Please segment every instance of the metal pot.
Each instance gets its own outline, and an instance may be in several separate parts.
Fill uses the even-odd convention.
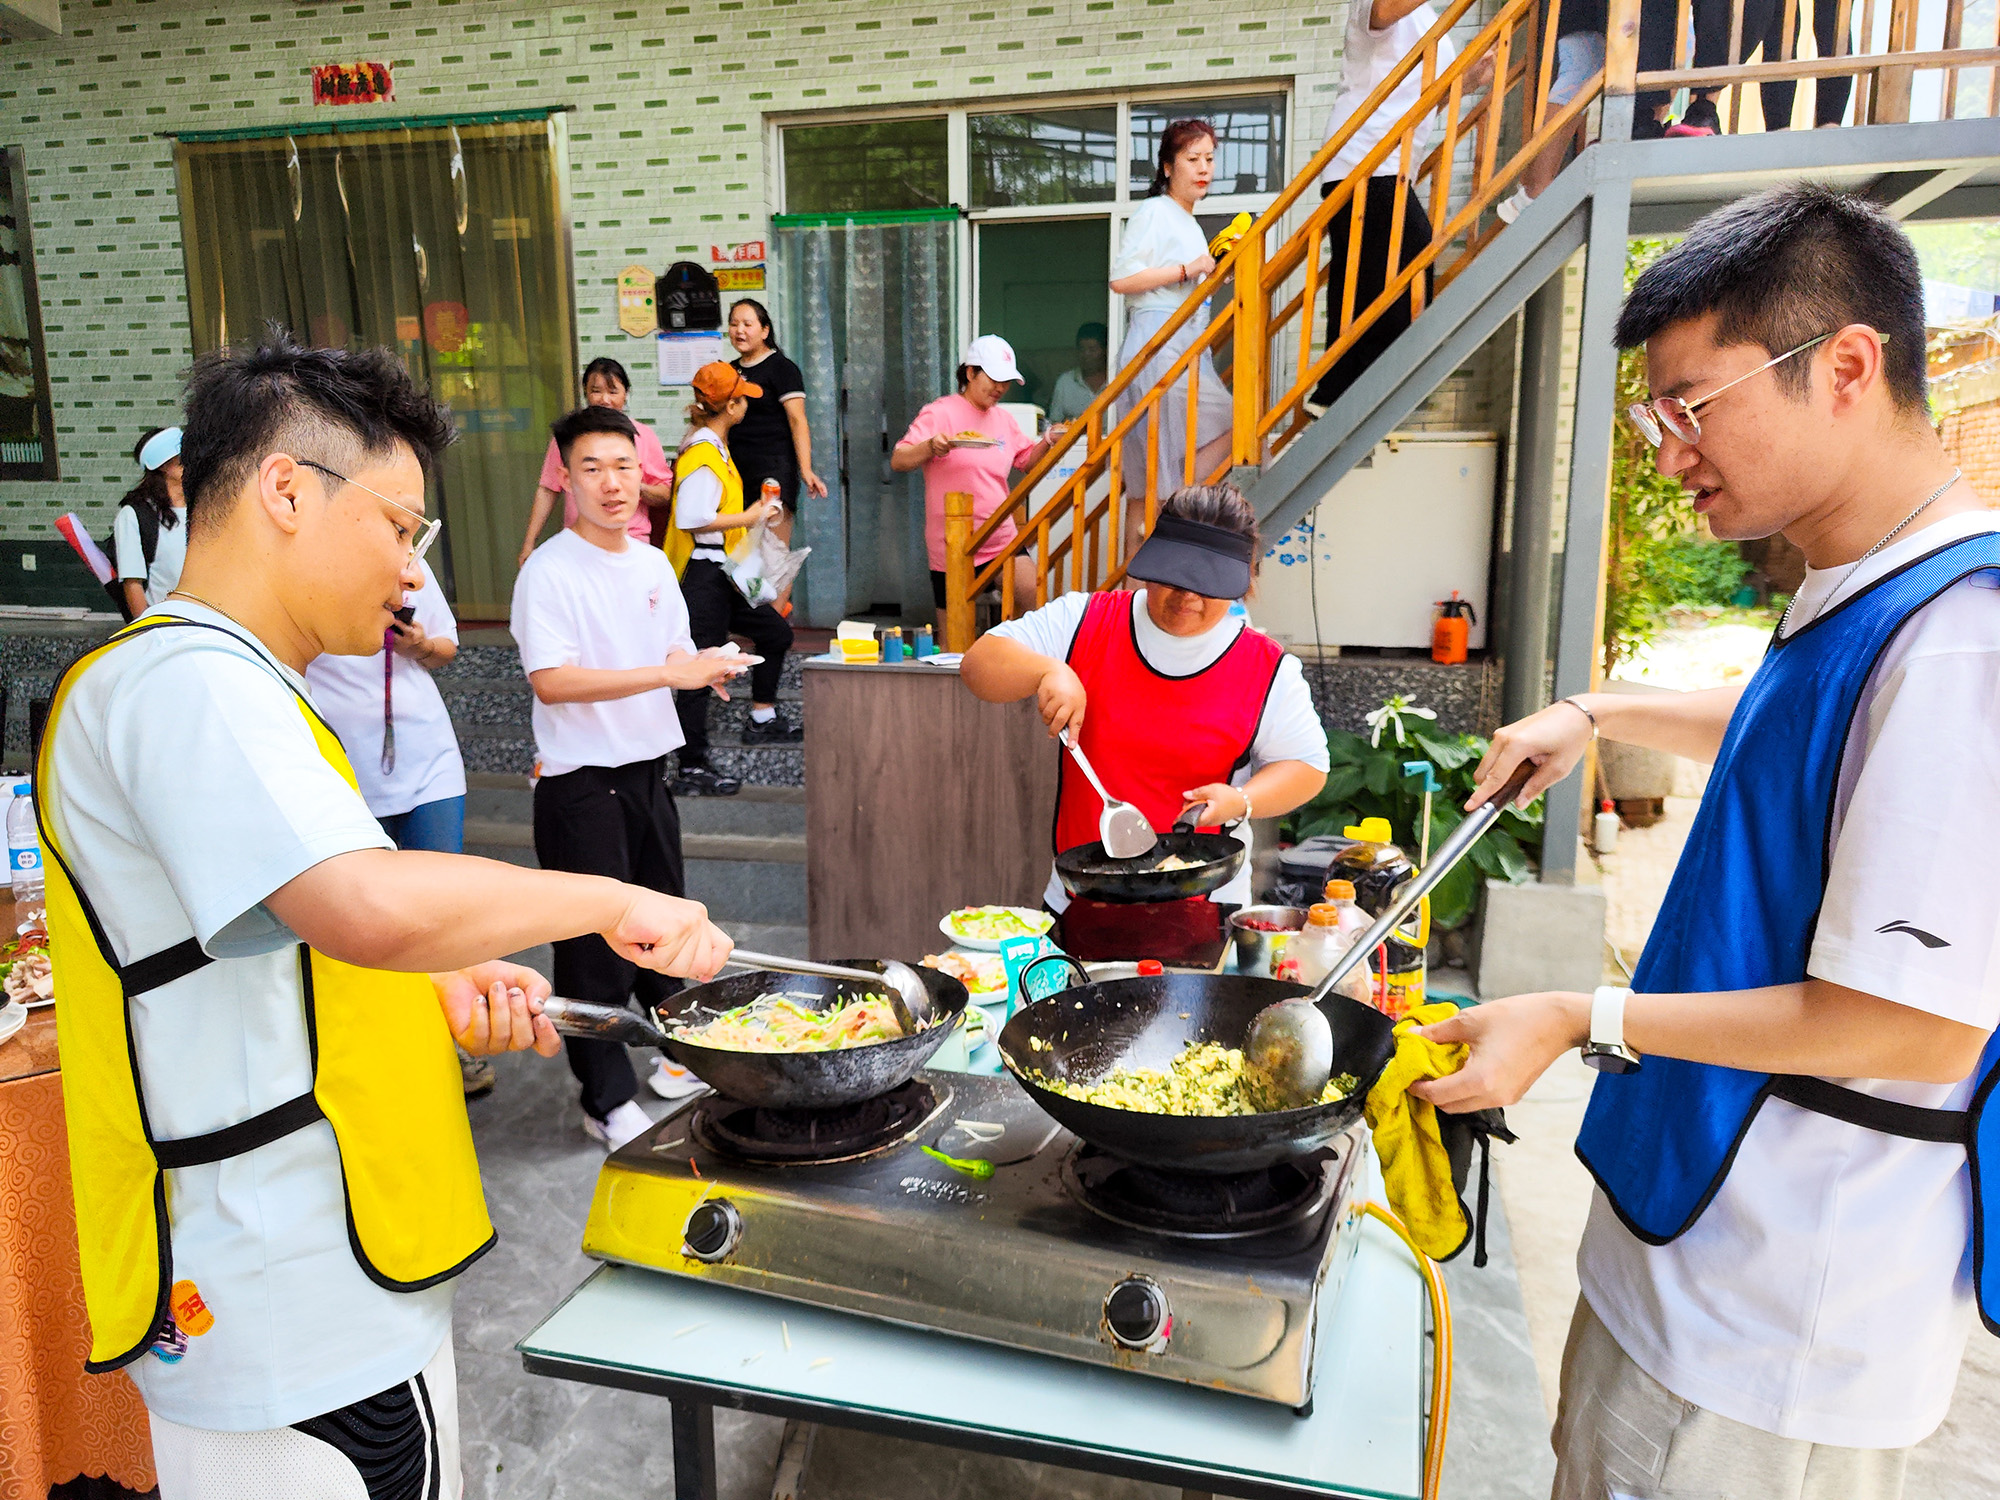
[[[1228,923],[1237,973],[1271,978],[1275,960],[1283,945],[1276,940],[1303,929],[1308,919],[1306,908],[1278,905],[1245,906],[1230,915]],[[1253,921],[1276,923],[1280,931],[1268,931],[1247,925]]]

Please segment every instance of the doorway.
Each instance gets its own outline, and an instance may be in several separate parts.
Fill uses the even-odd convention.
[[[977,226],[978,285],[977,332],[999,334],[1013,347],[1024,385],[1007,399],[1034,404],[1048,413],[1057,380],[1078,366],[1077,337],[1083,325],[1094,325],[1093,336],[1107,343],[1108,286],[1105,269],[1110,259],[1110,220],[1108,216],[1033,221],[986,221]]]

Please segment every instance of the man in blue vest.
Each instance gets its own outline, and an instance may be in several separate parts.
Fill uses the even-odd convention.
[[[1945,1417],[1975,1311],[2000,1332],[2000,1108],[1992,1107],[2000,995],[2000,523],[1945,456],[1927,418],[1922,293],[1916,254],[1900,228],[1867,202],[1800,184],[1745,199],[1705,218],[1636,281],[1615,331],[1621,347],[1645,346],[1651,398],[1629,412],[1720,539],[1787,535],[1809,567],[1759,670],[1746,686],[1661,696],[1576,695],[1497,733],[1474,802],[1491,795],[1524,758],[1537,763],[1529,797],[1573,770],[1593,734],[1677,753],[1715,768],[1631,988],[1512,996],[1429,1029],[1434,1039],[1471,1044],[1464,1070],[1415,1090],[1447,1111],[1510,1104],[1569,1047],[1601,1070],[1577,1148],[1598,1186],[1578,1259],[1582,1293],[1568,1340],[1556,1430],[1558,1500],[1700,1495],[1762,1500],[1874,1500],[1901,1495],[1907,1452]]]

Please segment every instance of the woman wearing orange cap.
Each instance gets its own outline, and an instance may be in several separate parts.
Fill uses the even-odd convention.
[[[760,500],[746,507],[742,479],[727,446],[728,436],[763,390],[730,365],[719,361],[704,365],[692,378],[694,398],[687,410],[689,429],[675,462],[675,500],[664,546],[678,573],[689,616],[690,633],[698,648],[721,646],[735,633],[749,638],[761,660],[751,671],[751,715],[742,735],[745,744],[798,742],[803,732],[778,714],[776,699],[784,658],[793,640],[791,627],[769,604],[751,606],[725,572],[730,534],[763,521],[775,508]],[[732,795],[740,789],[740,779],[718,773],[710,763],[707,721],[708,689],[678,691],[676,701],[684,737],[674,795]]]

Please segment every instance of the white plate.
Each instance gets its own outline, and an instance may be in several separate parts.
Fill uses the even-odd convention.
[[[940,920],[939,927],[941,932],[955,943],[965,948],[982,952],[999,953],[1005,939],[985,939],[964,935],[954,929],[951,923],[952,912]],[[1011,907],[1003,909],[1013,912],[1031,926],[1031,931],[1020,936],[1045,935],[1053,926],[1054,918],[1047,913],[1036,908]]]
[[[25,1024],[27,1017],[25,1008],[18,1004],[12,1002],[0,1006],[0,1043],[4,1042],[20,1031]]]

